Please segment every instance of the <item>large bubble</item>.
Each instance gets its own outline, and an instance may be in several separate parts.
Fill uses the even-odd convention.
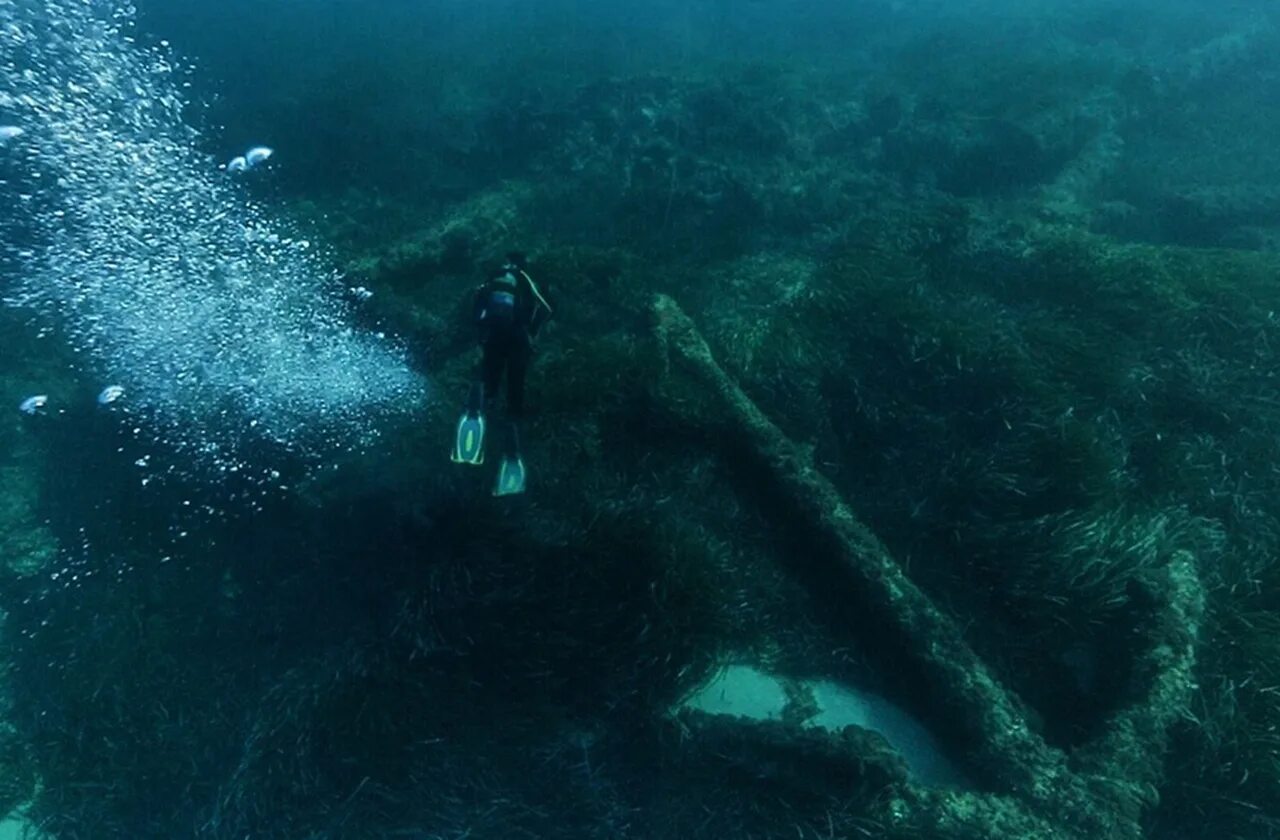
[[[164,43],[143,45],[132,35],[133,8],[111,0],[0,0],[0,124],[11,128],[0,150],[0,263],[7,303],[25,307],[66,336],[101,383],[118,385],[125,396],[112,409],[135,413],[151,435],[226,468],[249,443],[267,442],[300,452],[355,444],[374,434],[386,413],[410,410],[423,400],[424,384],[394,340],[354,327],[352,305],[325,251],[302,239],[250,197],[246,186],[197,149],[198,134],[184,118],[183,74]]]

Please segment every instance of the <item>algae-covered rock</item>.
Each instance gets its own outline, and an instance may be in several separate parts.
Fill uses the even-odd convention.
[[[29,577],[42,571],[56,558],[57,546],[54,537],[39,521],[35,513],[36,497],[36,483],[28,466],[5,466],[0,468],[0,556],[9,572],[20,577]]]
[[[36,783],[33,764],[27,746],[16,731],[7,724],[0,724],[0,815],[9,815],[18,807],[29,800],[36,791]],[[0,836],[2,836],[6,817],[0,817]]]
[[[427,227],[395,242],[385,249],[357,259],[349,267],[351,274],[364,278],[376,278],[379,283],[401,284],[419,282],[436,274],[463,274],[474,272],[479,261],[501,257],[504,243],[518,242],[526,238],[524,210],[531,193],[528,183],[510,182],[479,194],[458,206],[453,207]]]

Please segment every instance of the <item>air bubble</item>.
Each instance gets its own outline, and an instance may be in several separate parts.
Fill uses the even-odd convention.
[[[244,465],[244,448],[264,442],[315,459],[370,438],[385,415],[417,410],[426,394],[423,379],[411,368],[404,346],[349,326],[345,288],[335,280],[333,254],[256,204],[198,148],[209,141],[179,119],[184,99],[171,75],[151,72],[163,54],[134,43],[101,19],[104,14],[130,20],[128,8],[110,1],[50,0],[40,3],[0,3],[0,20],[10,33],[46,30],[56,20],[64,37],[32,40],[23,47],[29,72],[6,80],[7,93],[41,120],[19,140],[36,158],[26,158],[19,199],[34,230],[19,249],[0,240],[0,253],[18,265],[15,300],[56,324],[84,357],[88,374],[126,390],[134,437],[160,441],[215,468]],[[264,146],[253,157],[261,164],[270,155]],[[85,79],[112,80],[110,85],[82,84]],[[183,465],[199,475],[201,466]]]

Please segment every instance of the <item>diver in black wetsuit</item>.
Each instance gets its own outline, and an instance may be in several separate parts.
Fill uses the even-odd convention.
[[[517,424],[524,412],[524,382],[531,356],[533,339],[552,312],[551,307],[527,271],[523,254],[509,253],[504,263],[475,292],[473,316],[483,354],[478,378],[473,386],[470,403],[458,423],[452,459],[456,462],[477,465],[484,461],[485,415],[491,413],[504,374],[506,378],[506,411],[508,435],[498,473],[495,495],[522,494],[525,484],[525,468],[520,454]]]
[[[514,252],[507,255],[506,261],[476,290],[473,315],[482,349],[481,376],[487,409],[493,406],[503,374],[507,376],[506,416],[512,423],[521,418],[524,408],[524,382],[532,352],[532,341],[553,311],[525,268],[525,261],[522,254]]]

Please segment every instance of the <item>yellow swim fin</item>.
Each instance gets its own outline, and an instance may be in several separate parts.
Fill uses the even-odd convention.
[[[526,484],[526,469],[520,453],[518,431],[514,423],[511,423],[508,430],[509,436],[508,442],[499,466],[495,487],[493,492],[494,496],[503,496],[516,495],[524,493]]]
[[[473,387],[468,406],[460,418],[456,427],[455,442],[451,456],[453,462],[480,466],[484,461],[485,422],[483,412],[483,385],[477,382]]]
[[[525,466],[519,455],[513,456],[504,456],[499,467],[496,483],[493,496],[504,496],[521,494],[525,492],[526,478],[526,471]]]

